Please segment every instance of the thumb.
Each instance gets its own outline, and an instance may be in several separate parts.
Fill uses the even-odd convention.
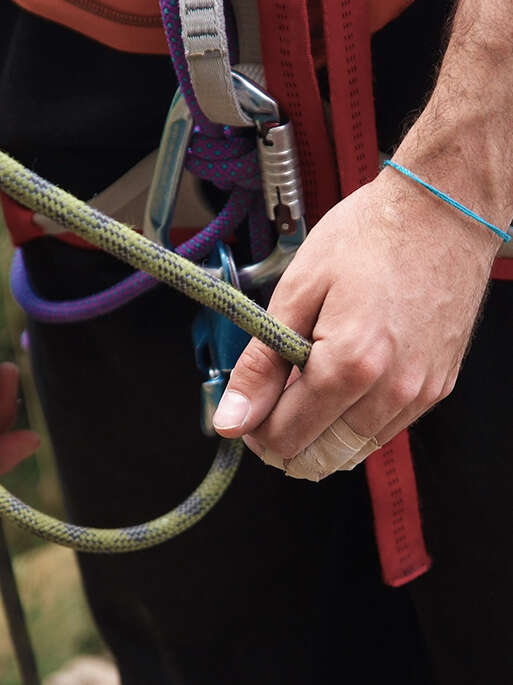
[[[252,338],[234,367],[229,382],[213,418],[213,424],[216,431],[224,437],[233,438],[252,432],[269,416],[285,387],[292,365],[258,339]],[[301,251],[306,245],[307,240],[279,280],[268,307],[268,312],[280,321],[304,336],[309,337],[324,299],[327,287],[324,281],[318,277],[311,265],[311,259],[301,257]],[[316,258],[313,263],[320,262]]]
[[[244,350],[231,374],[229,382],[213,418],[214,427],[221,436],[230,438],[239,437],[253,430],[260,425],[271,412],[285,386],[290,371],[291,365],[258,339],[253,338]]]

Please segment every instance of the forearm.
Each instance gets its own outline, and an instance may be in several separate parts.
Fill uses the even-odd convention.
[[[460,0],[456,11],[448,47],[440,68],[439,77],[429,102],[397,151],[396,158],[489,220],[503,227],[508,225],[513,216],[513,17],[509,0]],[[465,220],[468,227],[480,242],[489,247],[493,254],[501,242],[489,232]]]

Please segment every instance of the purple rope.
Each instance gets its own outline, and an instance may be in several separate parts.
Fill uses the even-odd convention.
[[[254,193],[238,188],[233,191],[221,213],[204,229],[187,241],[178,246],[175,251],[179,254],[193,261],[198,261],[208,255],[213,250],[216,240],[225,240],[231,236],[235,227],[240,224],[247,214],[254,197]]]
[[[209,121],[201,111],[191,84],[181,38],[181,26],[177,0],[160,0],[160,4],[164,27],[171,57],[181,91],[195,122],[192,139],[186,156],[186,168],[201,179],[208,180],[222,190],[232,190],[231,194],[221,213],[205,228],[193,237],[176,248],[177,253],[196,262],[208,255],[217,240],[227,240],[249,212],[249,227],[252,258],[257,262],[272,251],[272,239],[270,225],[266,215],[261,189],[261,176],[256,152],[254,131],[215,124]],[[21,252],[17,249],[11,271],[11,286],[15,299],[28,314],[39,321],[53,323],[68,323],[86,320],[109,313],[154,288],[159,282],[144,272],[137,272],[102,292],[80,299],[61,301],[49,301],[39,297],[31,288]]]
[[[22,251],[18,249],[15,253],[10,276],[12,293],[19,305],[36,320],[49,323],[69,323],[87,320],[109,313],[115,310],[157,286],[160,281],[141,271],[137,271],[108,289],[84,298],[60,301],[49,301],[38,296],[31,287],[23,260]],[[207,256],[213,248],[217,240],[226,240],[232,233],[232,217],[242,220],[246,214],[248,205],[253,199],[253,194],[241,189],[236,189],[219,215],[202,231],[177,247],[175,251],[182,256],[197,261]]]
[[[27,314],[36,320],[46,323],[72,323],[91,319],[109,313],[155,287],[159,282],[146,273],[138,271],[115,285],[99,293],[80,299],[60,301],[49,301],[38,296],[33,290],[30,284],[23,259],[22,251],[17,249],[12,263],[10,277],[11,288],[14,298]]]

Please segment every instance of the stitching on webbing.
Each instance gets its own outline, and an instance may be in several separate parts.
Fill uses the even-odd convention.
[[[216,7],[215,6],[214,4],[204,4],[206,5],[196,6],[186,6],[185,10],[186,14],[190,14],[195,13],[201,11],[212,10]]]
[[[191,32],[187,34],[188,39],[189,38],[207,38],[205,37],[213,38],[218,37],[218,33],[215,31],[211,31],[213,32]]]

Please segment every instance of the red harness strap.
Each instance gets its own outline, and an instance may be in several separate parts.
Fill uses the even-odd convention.
[[[306,0],[259,0],[262,52],[266,77],[267,88],[285,110],[293,123],[301,169],[307,216],[307,224],[310,228],[340,199],[333,146],[328,133],[311,51],[308,13]]]
[[[331,106],[342,195],[346,196],[375,177],[378,171],[378,151],[373,98],[369,8],[367,2],[360,0],[323,0],[324,30],[329,77]],[[416,484],[407,432],[403,432],[366,460],[366,472],[374,514],[376,535],[384,581],[391,586],[400,586],[425,572],[431,566],[423,538]]]
[[[304,185],[309,228],[340,199],[331,145],[326,125],[311,52],[307,6],[306,0],[259,0],[263,59],[268,88],[284,108],[295,126]],[[363,0],[323,0],[324,27],[330,86],[331,105],[341,188],[345,196],[373,178],[378,170],[378,154],[373,103],[368,4]],[[388,584],[398,586],[418,576],[429,568],[430,562],[423,540],[416,485],[407,434],[403,433],[366,460],[367,475],[374,513],[376,534],[384,581]]]
[[[2,210],[6,225],[10,232],[12,241],[15,246],[20,246],[32,239],[44,236],[45,234],[42,228],[34,222],[34,212],[24,207],[16,202],[4,193],[0,191],[0,209]],[[59,234],[59,239],[73,246],[91,249],[97,249],[84,240],[70,232],[63,232]]]
[[[425,547],[420,516],[418,495],[409,442],[408,432],[405,430],[366,460],[366,473],[374,514],[374,523],[384,582],[389,585],[398,587],[416,578],[429,569],[431,561]]]
[[[361,186],[372,180],[377,174],[379,161],[374,109],[370,39],[370,20],[368,3],[361,0],[323,0],[324,32],[330,91],[330,101],[342,197],[346,197]]]
[[[13,246],[20,247],[33,239],[48,235],[34,220],[35,213],[15,201],[4,193],[0,191],[0,206],[6,226],[10,233]],[[58,234],[59,240],[73,246],[95,251],[100,249],[69,231],[64,231]],[[178,245],[188,240],[201,230],[200,228],[182,227],[173,227],[173,237]],[[236,237],[232,236],[224,241],[230,244],[236,244]]]
[[[495,260],[492,269],[491,278],[495,280],[513,280],[513,258],[499,258]]]
[[[372,83],[372,68],[370,42],[370,22],[368,2],[360,0],[323,0],[324,30],[329,77],[331,106],[342,195],[346,196],[375,177],[378,171],[378,152]],[[429,569],[431,562],[424,544],[415,476],[407,431],[403,431],[379,451],[369,457],[366,462],[366,472],[374,514],[375,529],[384,582],[397,587],[412,580]]]

